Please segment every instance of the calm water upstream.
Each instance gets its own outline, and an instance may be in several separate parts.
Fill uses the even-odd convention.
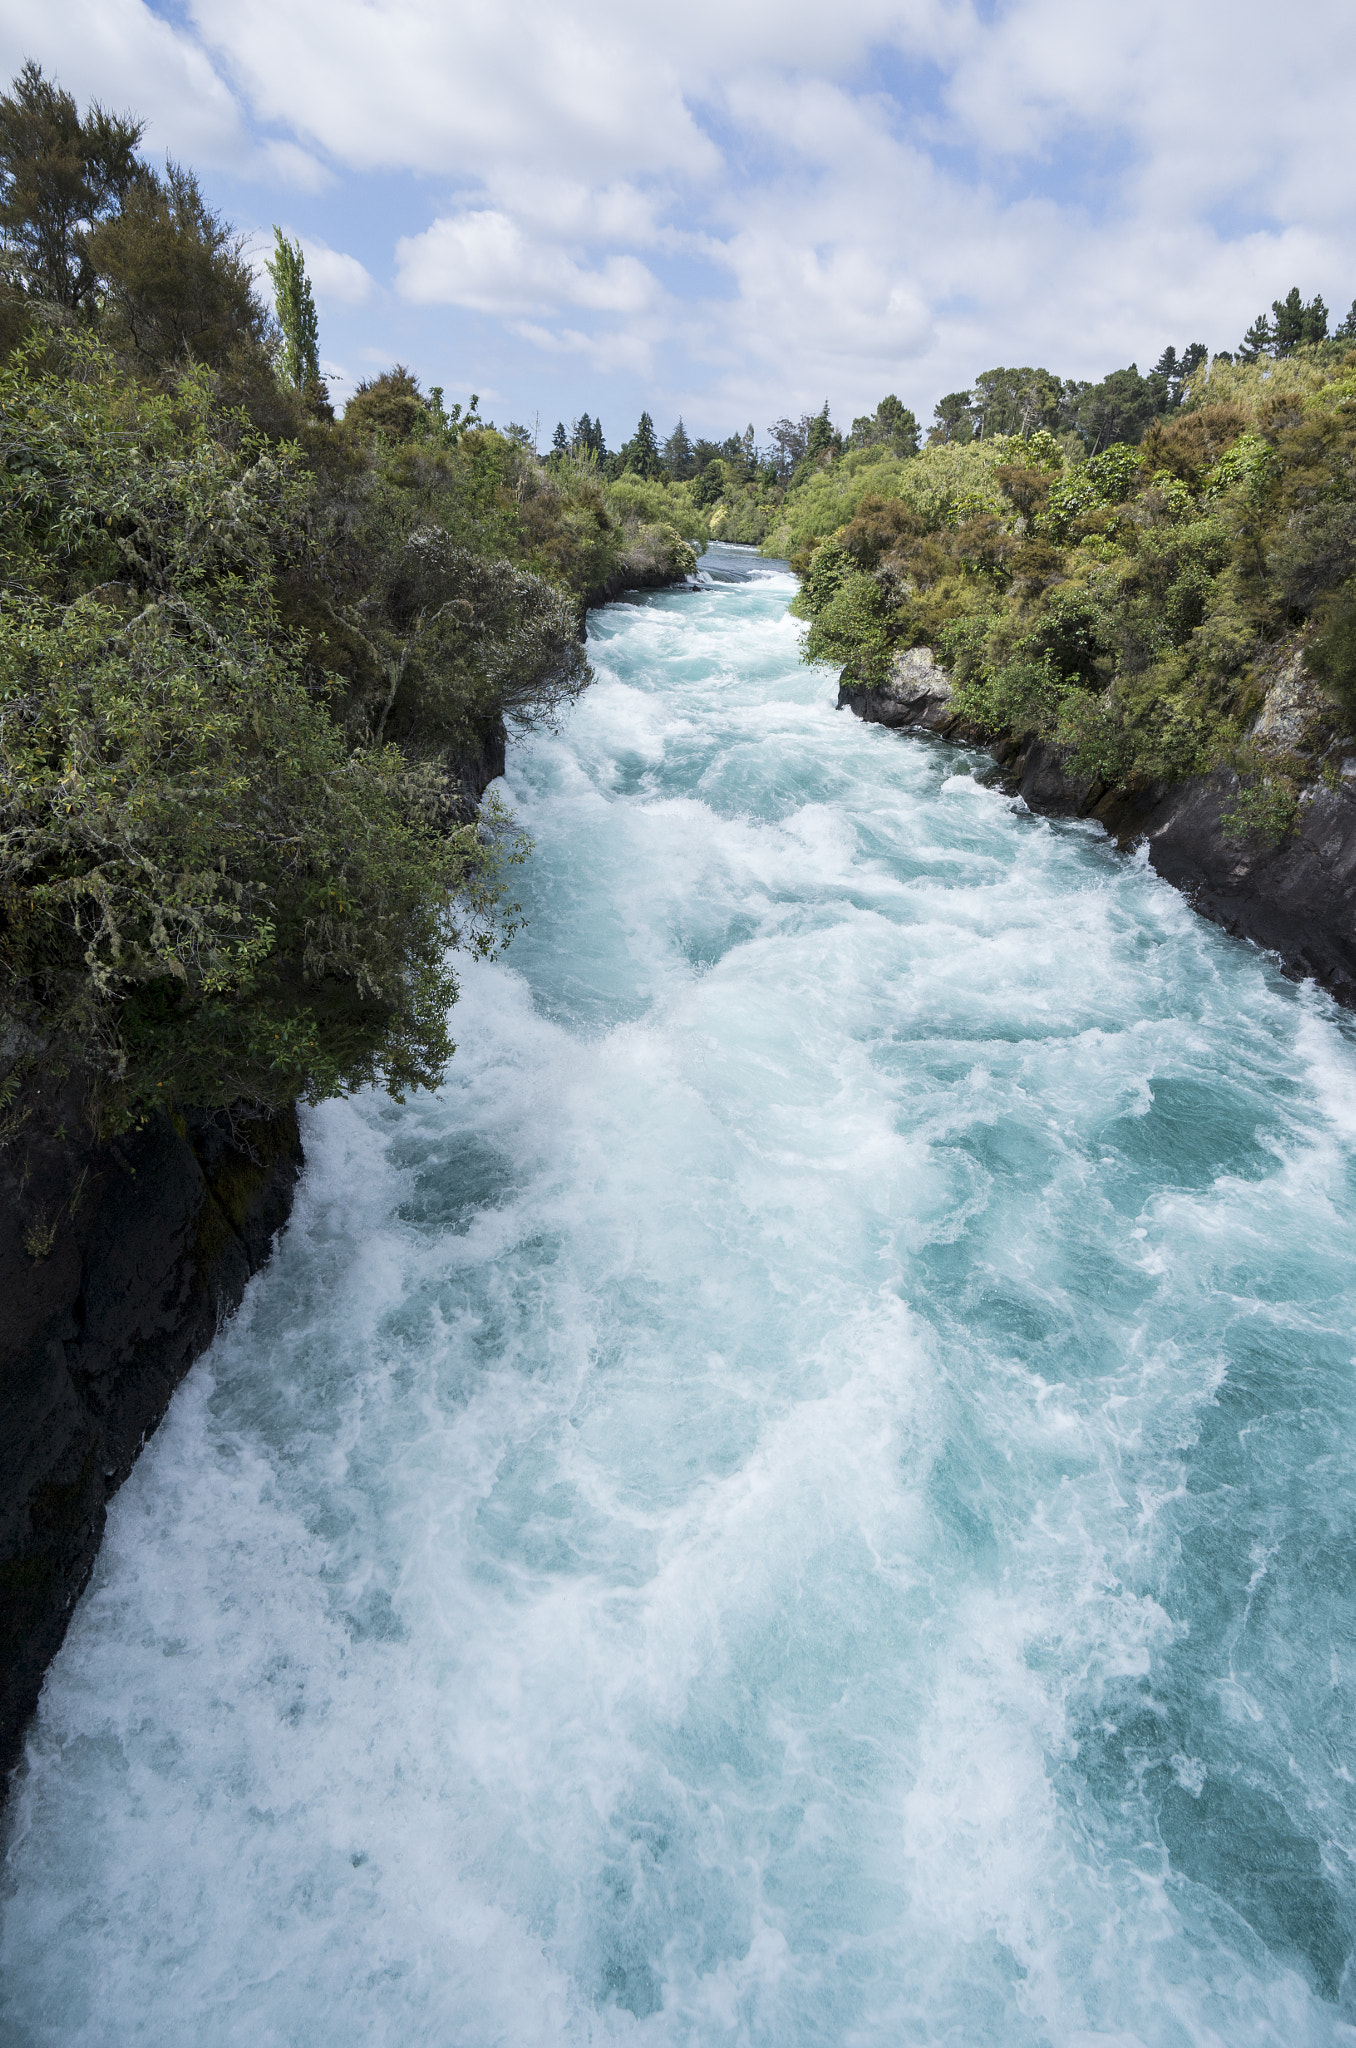
[[[597,682],[561,734],[514,748],[508,794],[538,842],[522,891],[532,925],[502,964],[466,972],[452,1076],[437,1097],[330,1105],[307,1120],[308,1176],[279,1256],[184,1388],[114,1507],[103,1555],[48,1684],[8,1823],[0,2035],[7,2047],[534,2048],[534,2044],[1140,2046],[1356,2043],[1356,1030],[1320,996],[1293,986],[1088,827],[1038,820],[972,779],[963,755],[836,714],[831,677],[799,667],[787,573],[717,548],[711,589],[611,607],[592,624]]]

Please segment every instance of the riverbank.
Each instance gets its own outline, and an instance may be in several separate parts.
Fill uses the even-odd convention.
[[[1200,915],[1277,955],[1288,975],[1313,979],[1347,1007],[1356,1008],[1356,756],[1331,762],[1327,776],[1315,774],[1301,788],[1293,827],[1283,833],[1230,830],[1231,815],[1240,801],[1240,779],[1226,770],[1127,790],[1073,774],[1067,751],[1039,738],[990,742],[954,709],[951,681],[926,648],[914,648],[895,658],[885,683],[872,688],[843,680],[837,702],[865,721],[985,748],[999,767],[1005,786],[1037,813],[1096,819],[1124,852],[1144,843],[1153,869],[1185,893]],[[1283,663],[1266,696],[1255,731],[1294,751],[1306,717],[1305,681],[1294,660]]]
[[[45,1676],[95,1564],[110,1503],[161,1420],[178,1385],[236,1308],[288,1220],[304,1161],[295,1107],[274,1119],[230,1112],[161,1119],[110,1145],[96,1145],[81,1133],[79,1106],[54,1085],[47,1100],[36,1090],[0,1150],[0,1298],[9,1305],[0,1324],[0,1808]],[[508,732],[499,718],[446,767],[441,802],[449,825],[470,823],[490,783],[504,775]],[[641,565],[639,575],[594,592],[581,610],[581,639],[587,613],[633,588],[688,588],[690,579]]]

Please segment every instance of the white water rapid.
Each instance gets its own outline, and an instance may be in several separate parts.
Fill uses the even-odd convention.
[[[1292,985],[1088,826],[1039,820],[972,777],[966,756],[835,712],[832,677],[799,667],[787,572],[716,548],[711,588],[616,605],[592,621],[596,683],[561,732],[511,749],[508,795],[537,844],[520,890],[531,926],[501,964],[466,971],[447,1085],[402,1107],[371,1095],[307,1117],[308,1176],[274,1261],[182,1390],[113,1508],[103,1555],[49,1679],[7,1817],[0,2036],[8,2048],[716,2048],[1242,2048],[1356,2041],[1356,1528],[1356,1031],[1321,995]]]

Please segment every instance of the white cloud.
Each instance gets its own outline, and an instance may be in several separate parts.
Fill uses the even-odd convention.
[[[8,77],[30,56],[83,104],[96,98],[115,112],[133,112],[147,121],[146,148],[154,154],[171,153],[201,167],[234,163],[253,148],[237,102],[201,45],[136,0],[46,0],[37,8],[28,0],[0,0],[0,60]]]
[[[454,304],[498,315],[548,311],[564,304],[625,316],[649,311],[660,294],[655,280],[642,262],[631,256],[611,256],[595,269],[582,264],[553,244],[529,237],[518,224],[502,212],[483,208],[441,218],[422,234],[397,241],[398,290],[414,302]]]
[[[376,295],[376,286],[370,274],[356,257],[333,249],[316,237],[296,234],[287,222],[282,222],[282,232],[292,241],[299,241],[319,310],[334,306],[359,306],[367,303]],[[272,285],[267,266],[274,256],[275,243],[272,231],[256,230],[246,238],[245,252],[265,299],[271,300]]]
[[[153,146],[315,192],[322,181],[391,171],[439,181],[425,213],[412,184],[391,234],[399,307],[454,306],[488,324],[475,343],[493,358],[493,324],[564,373],[572,362],[622,378],[667,373],[692,418],[704,383],[709,407],[758,412],[832,397],[836,412],[859,410],[890,387],[921,407],[989,362],[1038,360],[1083,375],[1194,337],[1222,346],[1292,280],[1344,304],[1356,287],[1356,158],[1341,148],[1356,72],[1356,13],[1332,0],[1308,0],[1289,31],[1260,0],[1002,0],[849,0],[829,11],[820,0],[691,0],[680,20],[623,0],[466,0],[453,11],[444,0],[185,0],[171,23],[137,0],[0,0],[0,35],[14,65],[30,48],[78,92],[147,111]],[[306,242],[318,295],[337,308],[371,302],[377,263]],[[334,195],[330,234],[349,242]],[[344,342],[355,361],[368,335]]]
[[[354,306],[366,304],[375,295],[374,281],[365,267],[356,257],[332,249],[324,242],[312,237],[300,236],[307,271],[312,281],[318,305],[323,309],[327,303]]]

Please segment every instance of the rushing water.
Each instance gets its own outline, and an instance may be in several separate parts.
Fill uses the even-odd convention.
[[[513,749],[508,793],[538,842],[522,891],[532,924],[503,964],[466,972],[452,1076],[437,1097],[331,1105],[307,1120],[308,1175],[278,1257],[184,1389],[112,1510],[103,1556],[48,1683],[9,1816],[2,2034],[7,2044],[523,2048],[538,2044],[955,2044],[955,2048],[1355,2042],[1356,1396],[1356,1045],[1349,1020],[1198,919],[1182,899],[1084,825],[1043,822],[974,779],[956,751],[836,714],[830,677],[799,667],[786,573],[716,549],[713,588],[616,606],[594,620],[595,685],[561,734]]]

